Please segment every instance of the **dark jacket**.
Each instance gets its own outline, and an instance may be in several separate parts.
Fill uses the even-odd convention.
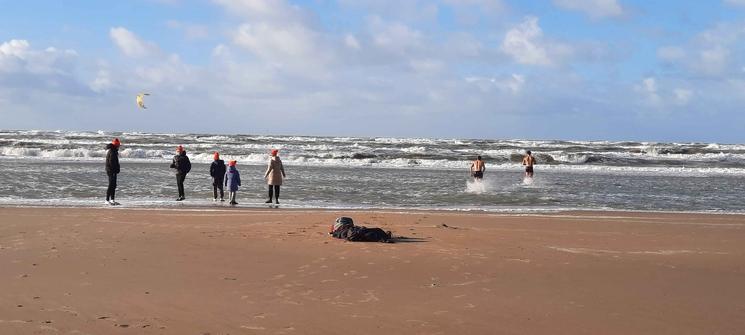
[[[240,175],[237,169],[233,166],[230,166],[226,174],[225,185],[229,187],[229,191],[234,192],[236,192],[241,184],[240,177]]]
[[[107,150],[105,167],[107,175],[117,174],[120,173],[120,167],[118,153],[118,148],[109,142],[106,147]]]
[[[184,150],[179,154],[174,156],[173,161],[170,167],[176,169],[176,173],[185,175],[190,172],[191,166],[190,161]]]
[[[222,181],[225,175],[226,171],[226,167],[223,160],[219,159],[214,161],[213,161],[210,167],[210,176],[213,177],[213,180],[218,181],[216,180]]]

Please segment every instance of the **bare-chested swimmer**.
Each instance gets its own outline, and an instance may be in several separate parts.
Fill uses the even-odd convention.
[[[534,174],[533,167],[536,163],[535,159],[532,155],[530,150],[528,150],[522,161],[522,165],[526,166],[525,167],[525,177],[532,178]]]
[[[472,164],[470,168],[472,177],[477,180],[481,180],[483,178],[483,174],[485,170],[485,164],[480,155],[472,162]]]

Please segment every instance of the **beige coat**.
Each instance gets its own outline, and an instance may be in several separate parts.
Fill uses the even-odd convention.
[[[283,179],[285,176],[285,172],[280,158],[276,156],[273,156],[269,163],[264,177],[267,181],[267,185],[282,185]]]

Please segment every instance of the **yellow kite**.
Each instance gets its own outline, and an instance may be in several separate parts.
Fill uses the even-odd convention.
[[[147,109],[147,108],[144,104],[144,99],[143,101],[144,96],[148,96],[151,94],[147,93],[139,93],[136,97],[136,101],[138,106],[143,109]]]

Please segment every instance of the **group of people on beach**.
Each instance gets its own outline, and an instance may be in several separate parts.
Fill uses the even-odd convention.
[[[480,155],[472,162],[470,168],[471,176],[476,180],[482,180],[484,173],[486,169],[485,163]],[[527,150],[522,160],[522,165],[525,166],[525,178],[533,178],[534,174],[534,170],[533,168],[536,163],[536,161],[530,150]]]
[[[219,193],[219,201],[225,201],[224,192],[224,187],[228,187],[229,204],[234,205],[238,204],[236,200],[236,193],[241,185],[241,179],[236,160],[230,160],[226,168],[224,160],[220,159],[220,152],[214,152],[213,159],[210,168],[210,175],[212,179],[213,195],[213,201],[218,201],[218,191]],[[264,177],[268,186],[268,200],[264,203],[274,203],[279,204],[280,188],[286,175],[282,162],[278,155],[278,149],[271,149],[270,158]],[[117,137],[106,145],[106,171],[108,178],[108,184],[106,202],[112,205],[120,205],[115,200],[115,193],[117,185],[117,176],[120,172],[118,152],[121,142]],[[191,170],[191,163],[184,147],[180,144],[176,150],[176,154],[173,158],[170,168],[175,170],[178,195],[176,201],[185,201],[184,183],[187,175]],[[482,180],[487,166],[480,155],[472,163],[470,167],[471,175],[475,180]],[[537,163],[530,150],[527,150],[521,164],[525,167],[525,178],[533,178],[533,166]]]
[[[210,175],[212,179],[213,193],[213,201],[218,201],[218,190],[220,202],[225,201],[224,187],[228,187],[229,204],[234,205],[238,204],[236,200],[236,193],[241,185],[240,173],[237,169],[237,160],[230,160],[226,168],[224,160],[220,159],[219,151],[213,154],[213,161],[210,167]],[[270,153],[270,159],[264,177],[268,186],[268,200],[264,203],[272,203],[279,204],[280,188],[286,175],[282,162],[278,155],[279,151],[273,148]],[[117,185],[117,176],[120,172],[118,150],[122,142],[116,137],[111,143],[107,144],[106,164],[105,165],[109,183],[107,189],[106,202],[111,205],[120,205],[115,200],[115,193]],[[178,194],[176,201],[185,201],[184,183],[187,175],[191,170],[191,163],[184,147],[180,144],[176,150],[176,154],[173,158],[170,168],[175,170]]]

